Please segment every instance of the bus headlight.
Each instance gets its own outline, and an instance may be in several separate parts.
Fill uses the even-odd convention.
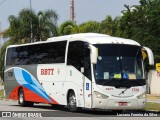
[[[108,99],[109,97],[96,91],[94,91],[94,97],[97,98],[104,99]]]
[[[146,93],[144,93],[138,96],[136,97],[139,99],[146,98]]]

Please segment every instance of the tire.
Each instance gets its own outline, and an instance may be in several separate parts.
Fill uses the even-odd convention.
[[[24,92],[22,88],[19,90],[18,99],[19,97],[18,101],[19,105],[23,107],[29,107],[33,106],[34,103],[32,102],[25,101],[24,94]]]
[[[122,113],[124,111],[122,110],[112,110],[113,112],[117,114],[118,113]]]
[[[26,104],[24,97],[24,93],[22,88],[19,90],[18,99],[19,97],[18,101],[19,105],[24,107]]]
[[[51,104],[52,109],[58,109],[60,106],[59,105]]]
[[[69,94],[68,101],[68,107],[71,112],[77,112],[78,110],[76,101],[76,97],[74,92],[70,92]]]
[[[29,107],[33,107],[34,103],[32,102],[26,101],[26,106]]]

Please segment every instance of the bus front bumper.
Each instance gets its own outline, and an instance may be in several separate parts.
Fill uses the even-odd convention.
[[[118,98],[120,99],[103,99],[95,98],[93,99],[92,108],[102,109],[113,110],[128,110],[143,109],[145,107],[146,99],[147,98],[139,99],[125,99],[127,98],[123,99]]]

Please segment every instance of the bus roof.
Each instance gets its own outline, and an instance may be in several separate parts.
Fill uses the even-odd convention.
[[[62,36],[49,38],[47,41],[59,41],[63,40],[76,41],[78,40],[85,41],[91,44],[106,44],[104,43],[109,44],[124,44],[135,45],[139,46],[141,45],[137,42],[133,40],[129,39],[122,38],[109,36],[109,35],[94,33],[78,33],[80,34],[75,34]]]
[[[48,37],[47,41],[43,41],[31,43],[16,45],[9,45],[8,48],[11,47],[25,46],[30,45],[39,44],[51,42],[64,41],[64,40],[75,41],[79,40],[81,41],[85,41],[91,44],[124,44],[135,45],[139,46],[141,45],[137,42],[133,40],[129,39],[114,37],[108,35],[95,33],[81,33],[77,34],[74,34],[62,36],[55,37],[49,38]]]

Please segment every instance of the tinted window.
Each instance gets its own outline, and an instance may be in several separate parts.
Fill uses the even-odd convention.
[[[12,49],[10,47],[7,51],[6,61],[6,65],[11,65],[12,63]]]
[[[133,45],[115,44],[106,44],[100,45],[98,44],[94,46],[96,46],[98,50],[97,64],[94,64],[94,72],[96,83],[100,85],[112,86],[119,87],[128,87],[126,88],[133,86],[141,86],[146,84],[145,81],[143,73],[143,66],[142,57],[141,48],[142,47]]]
[[[84,74],[88,79],[92,80],[91,77],[91,68],[90,55],[90,49],[87,47],[85,47],[85,51],[84,62]]]
[[[69,44],[67,61],[67,65],[71,65],[78,69],[80,72],[80,68],[84,66],[84,42],[80,41],[76,41],[74,42],[70,42]]]
[[[56,63],[64,63],[65,61],[65,53],[66,45],[67,41],[62,41],[58,42],[54,42],[50,43],[39,44],[24,46],[17,47],[13,48],[9,48],[8,50],[7,59],[7,65],[18,65],[35,64],[39,64]]]

